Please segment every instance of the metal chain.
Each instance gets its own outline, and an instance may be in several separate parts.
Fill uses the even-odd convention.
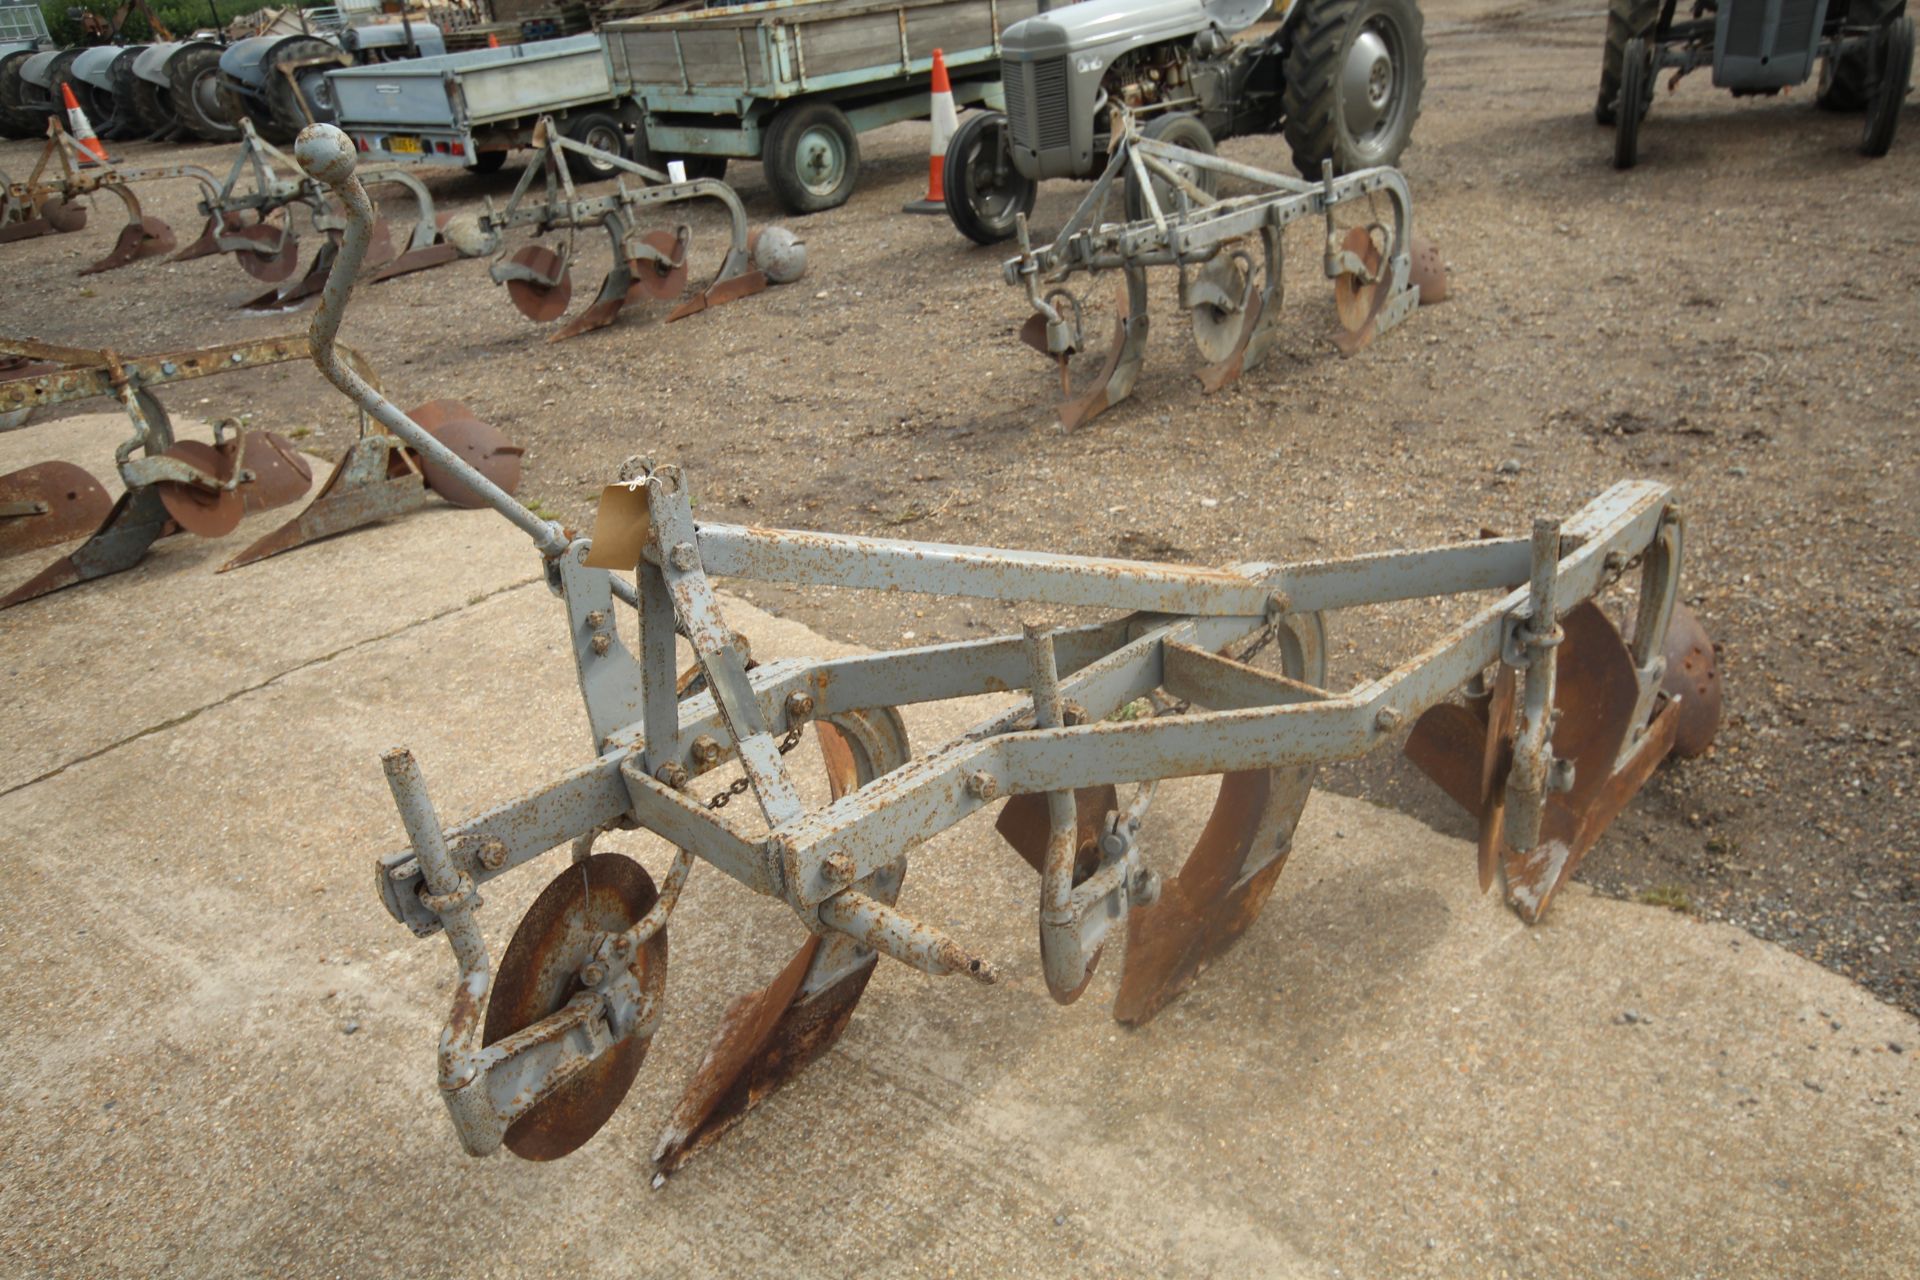
[[[750,785],[750,780],[745,775],[735,780],[724,790],[714,796],[706,805],[707,810],[719,810],[724,808],[737,796],[746,792]],[[798,744],[803,733],[804,725],[792,727],[778,745],[779,754],[783,756],[791,752]]]

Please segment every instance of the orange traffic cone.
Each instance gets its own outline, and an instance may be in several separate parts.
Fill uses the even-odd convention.
[[[487,47],[491,49],[497,49],[501,47],[497,33],[490,32],[488,36],[488,43]]]
[[[63,81],[61,85],[63,104],[67,114],[71,133],[82,152],[91,157],[82,161],[83,167],[109,164],[107,152],[95,133],[87,117],[75,98],[70,84]]]
[[[956,107],[941,49],[933,50],[928,191],[924,199],[904,205],[903,212],[914,214],[941,215],[945,214],[944,163],[947,147],[957,128]]]

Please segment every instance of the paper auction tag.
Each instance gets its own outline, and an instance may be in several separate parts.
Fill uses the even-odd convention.
[[[633,570],[638,564],[642,551],[651,537],[648,491],[645,486],[616,483],[604,487],[597,509],[586,566],[614,570]]]

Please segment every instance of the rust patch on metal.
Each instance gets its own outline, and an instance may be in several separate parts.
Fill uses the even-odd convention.
[[[1674,603],[1665,642],[1666,671],[1662,684],[1663,691],[1679,701],[1677,722],[1673,753],[1689,758],[1703,754],[1714,742],[1722,715],[1723,694],[1714,645],[1696,614],[1683,603]]]
[[[0,476],[0,559],[67,541],[99,527],[113,507],[113,500],[104,488],[86,469],[64,461],[47,461]]]

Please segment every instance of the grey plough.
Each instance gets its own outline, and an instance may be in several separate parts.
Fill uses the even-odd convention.
[[[1663,758],[1712,739],[1699,707],[1711,661],[1669,661],[1678,626],[1682,515],[1663,484],[1619,482],[1566,520],[1540,519],[1530,535],[1306,563],[1207,568],[730,526],[696,521],[686,476],[662,465],[605,487],[591,540],[539,517],[471,472],[461,478],[534,542],[560,605],[592,735],[582,762],[533,792],[458,822],[441,821],[415,756],[396,746],[382,760],[410,843],[377,859],[378,896],[396,920],[422,938],[444,933],[460,968],[438,1051],[438,1089],[465,1150],[552,1160],[584,1144],[621,1104],[663,1020],[670,918],[690,874],[701,864],[793,909],[804,941],[782,972],[732,1005],[653,1155],[667,1173],[834,1046],[882,955],[925,973],[994,981],[995,966],[972,946],[897,905],[911,850],[940,831],[998,805],[997,831],[1036,871],[1040,967],[1056,1001],[1081,996],[1108,944],[1124,937],[1114,1014],[1129,1025],[1148,1021],[1254,924],[1280,873],[1317,764],[1360,756],[1412,731],[1443,788],[1471,799],[1511,902],[1535,919],[1594,839]],[[1105,608],[1101,622],[833,660],[750,663],[713,590],[720,577]],[[458,472],[461,462],[345,366],[333,345],[372,220],[345,135],[316,125],[297,143],[302,162],[345,200],[346,245],[311,329],[316,363],[366,412],[426,457]],[[1341,607],[1483,592],[1486,604],[1387,674],[1343,690],[1328,688],[1324,614]],[[559,870],[497,957],[480,925],[482,886],[561,850]],[[914,754],[898,707],[1011,689],[1018,700],[947,744]],[[1186,838],[1162,844],[1155,811],[1186,779],[1218,781],[1210,815]],[[678,849],[659,883],[637,860],[593,847],[613,829],[647,829]],[[1594,599],[1637,565],[1638,607],[1632,641],[1624,640]],[[813,734],[828,784],[803,793],[798,745]],[[676,638],[690,642],[697,670],[675,673]]]
[[[251,277],[273,287],[240,303],[248,310],[287,310],[303,304],[319,293],[336,258],[344,221],[321,187],[306,177],[290,157],[259,135],[250,120],[240,118],[241,146],[223,181],[209,181],[200,210],[206,221],[200,236],[170,259],[176,262],[229,252]],[[405,248],[396,251],[386,220],[376,222],[374,245],[362,267],[374,282],[443,265],[465,256],[446,237],[449,216],[437,212],[430,191],[413,175],[401,167],[387,166],[367,171],[365,182],[400,186],[412,204],[414,218]],[[293,212],[304,207],[313,229],[324,237],[307,270],[292,282],[300,251]]]
[[[495,211],[490,200],[480,222],[488,253],[500,250],[504,231],[530,225],[539,236],[555,230],[565,232],[557,250],[535,242],[499,258],[489,270],[494,282],[505,285],[516,308],[535,322],[553,321],[565,313],[572,297],[570,269],[575,256],[575,232],[582,228],[603,228],[610,242],[613,262],[593,303],[548,338],[556,342],[611,325],[625,305],[648,300],[673,304],[664,321],[671,322],[799,278],[805,270],[804,244],[778,225],[752,230],[738,196],[727,183],[707,177],[675,182],[669,175],[566,137],[550,118],[542,117],[533,134],[537,155],[523,172],[505,208]],[[727,210],[731,239],[714,279],[703,288],[684,298],[690,274],[690,228],[643,230],[640,222],[660,207],[698,199],[716,200]],[[569,157],[585,157],[597,171],[616,170],[616,190],[608,195],[583,199],[575,189]]]
[[[1024,289],[1034,311],[1021,331],[1022,340],[1056,363],[1063,397],[1057,414],[1064,428],[1078,427],[1130,396],[1145,357],[1148,329],[1147,269],[1158,265],[1178,268],[1178,306],[1189,313],[1204,365],[1197,375],[1206,393],[1217,392],[1257,365],[1271,348],[1282,295],[1283,232],[1298,218],[1325,217],[1324,271],[1334,283],[1340,352],[1350,356],[1405,319],[1422,300],[1442,300],[1447,278],[1432,247],[1414,236],[1410,189],[1394,167],[1367,167],[1335,178],[1330,163],[1317,184],[1145,136],[1126,113],[1115,109],[1117,143],[1106,167],[1051,244],[1034,249],[1023,214],[1017,223],[1022,252],[1002,267],[1006,282]],[[1089,294],[1076,294],[1067,286],[1075,275],[1118,272],[1110,332],[1104,344],[1087,317],[1096,309]],[[1388,219],[1338,232],[1334,212],[1339,205],[1381,198],[1390,206]],[[1222,180],[1253,186],[1249,194],[1218,195]],[[1123,202],[1127,217],[1108,221],[1115,200]]]

